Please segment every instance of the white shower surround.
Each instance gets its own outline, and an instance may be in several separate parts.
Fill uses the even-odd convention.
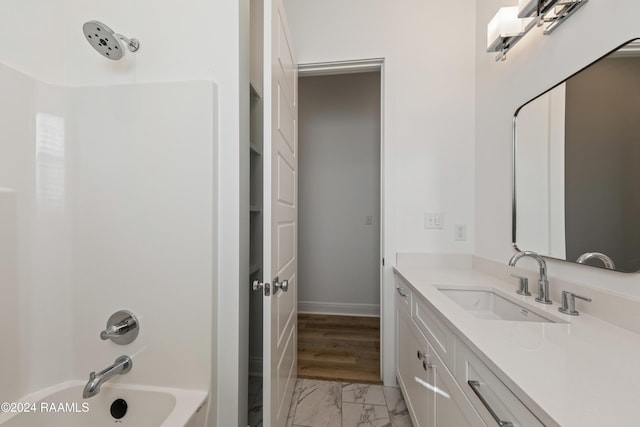
[[[0,401],[11,401],[66,380],[88,378],[89,372],[103,369],[124,353],[134,358],[133,371],[115,381],[209,391],[212,359],[212,297],[214,278],[216,187],[216,86],[210,82],[165,83],[72,88],[44,84],[0,64],[0,87],[4,95],[0,102],[0,238],[0,290],[3,296],[0,306],[0,323],[11,326],[3,336],[0,393]],[[125,347],[101,341],[98,335],[110,314],[125,307],[139,316],[141,327],[137,341]],[[42,151],[46,143],[59,150]]]

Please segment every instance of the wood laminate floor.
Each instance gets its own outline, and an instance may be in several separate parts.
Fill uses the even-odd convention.
[[[300,378],[359,383],[376,384],[382,384],[380,377],[380,319],[376,317],[365,317],[307,314],[298,314],[298,377]]]

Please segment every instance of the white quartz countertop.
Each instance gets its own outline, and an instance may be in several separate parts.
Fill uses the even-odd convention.
[[[545,312],[569,323],[544,323],[477,319],[433,286],[454,285],[493,287],[515,294],[516,285],[471,269],[433,268],[407,268],[399,267],[394,270],[403,278],[438,312],[447,320],[460,339],[472,348],[519,398],[537,414],[544,410],[543,422],[567,427],[640,426],[640,335],[585,314],[570,316],[559,313],[557,300],[553,305],[545,305],[534,302],[537,289],[537,283],[530,283],[531,296],[515,296],[526,305]]]

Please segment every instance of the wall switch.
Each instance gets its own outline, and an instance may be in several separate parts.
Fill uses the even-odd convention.
[[[424,229],[443,229],[443,213],[424,213]]]
[[[366,216],[366,225],[372,225],[372,216]]]
[[[466,236],[467,234],[466,229],[466,225],[464,224],[457,224],[454,226],[455,240],[458,241],[466,241]]]

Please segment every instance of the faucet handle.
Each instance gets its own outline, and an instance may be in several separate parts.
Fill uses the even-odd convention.
[[[567,291],[562,291],[562,305],[557,309],[562,313],[575,316],[579,315],[579,312],[575,308],[575,298],[581,299],[588,302],[592,302],[592,299],[587,297],[581,296],[571,292]]]
[[[112,340],[115,344],[124,345],[131,343],[137,337],[139,330],[139,324],[135,315],[128,311],[122,310],[113,314],[108,320],[106,329],[100,333],[100,338],[103,340]]]
[[[519,287],[518,291],[516,291],[517,294],[526,296],[530,296],[531,294],[528,289],[528,278],[526,277],[515,274],[511,274],[512,277],[520,279],[519,280]]]

